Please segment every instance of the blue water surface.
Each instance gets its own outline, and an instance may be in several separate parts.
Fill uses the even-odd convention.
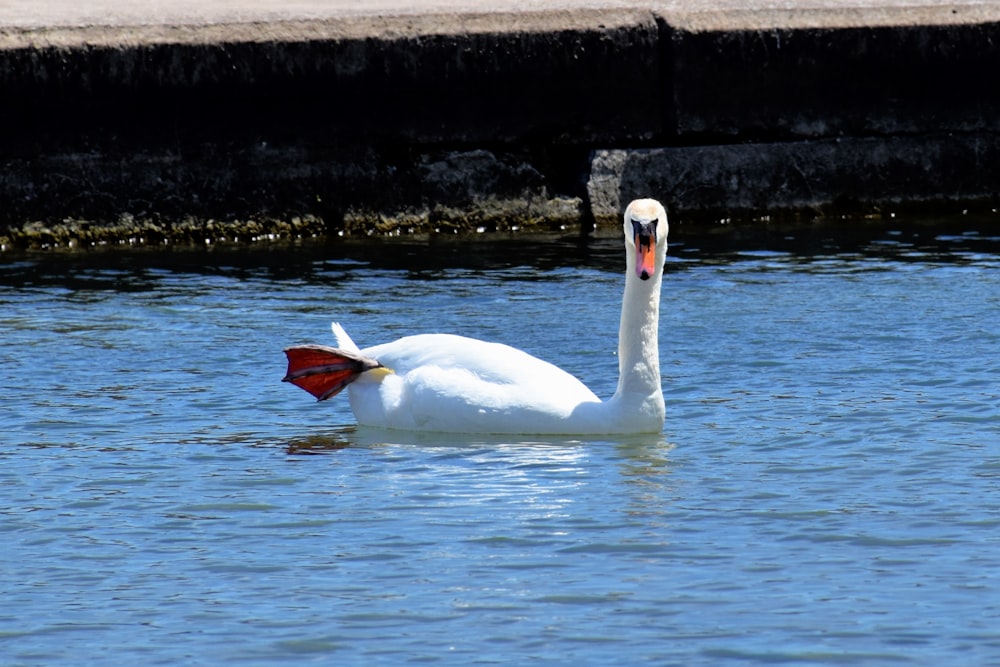
[[[572,371],[603,397],[614,392],[623,259],[618,238],[517,237],[494,242],[427,241],[0,256],[0,595],[0,665],[428,664],[883,665],[1000,665],[1000,242],[989,224],[958,223],[859,223],[852,233],[824,227],[695,237],[676,230],[664,281],[660,344],[668,420],[660,436],[575,439],[418,435],[355,428],[346,399],[320,403],[281,381],[285,345],[330,341],[329,321],[340,320],[362,347],[421,331],[447,331],[514,344]]]

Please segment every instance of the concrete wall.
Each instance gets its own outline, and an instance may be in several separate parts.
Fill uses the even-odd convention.
[[[1000,25],[990,17],[943,14],[914,21],[891,17],[722,12],[689,15],[634,9],[507,14],[417,15],[230,24],[0,30],[0,243],[7,246],[128,240],[143,242],[326,233],[371,234],[578,227],[615,220],[628,198],[650,195],[664,200],[674,218],[690,224],[734,217],[863,213],[913,205],[994,206],[1000,185]]]

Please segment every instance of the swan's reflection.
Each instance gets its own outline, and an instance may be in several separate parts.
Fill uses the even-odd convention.
[[[478,435],[398,431],[349,425],[323,433],[303,436],[288,443],[286,450],[289,455],[314,455],[333,454],[349,448],[365,448],[385,454],[400,454],[411,463],[419,459],[418,469],[430,475],[438,473],[445,478],[457,468],[466,471],[462,494],[466,497],[471,484],[481,490],[494,486],[491,495],[501,492],[504,484],[521,483],[534,476],[535,482],[563,488],[608,480],[601,469],[613,461],[618,471],[618,481],[630,492],[638,492],[652,502],[658,488],[670,483],[672,444],[662,435],[642,435],[607,437],[575,437]],[[413,466],[408,466],[408,473],[412,479]]]
[[[670,471],[670,454],[674,447],[662,434],[655,436],[638,436],[628,439],[622,439],[616,442],[616,449],[621,459],[621,472],[624,478],[668,475]]]
[[[663,435],[597,436],[568,436],[464,434],[441,433],[384,429],[361,426],[343,426],[321,433],[312,433],[295,438],[287,443],[287,454],[324,454],[351,447],[390,447],[399,446],[422,447],[445,447],[471,449],[490,448],[521,451],[528,457],[533,451],[542,457],[580,456],[577,450],[585,446],[598,445],[603,446],[612,445],[623,459],[623,474],[630,474],[628,470],[647,471],[667,468],[669,453],[674,447]]]
[[[489,447],[500,449],[509,448],[527,448],[536,447],[542,449],[574,448],[585,442],[579,438],[556,436],[521,436],[478,434],[459,434],[395,430],[360,426],[345,426],[322,433],[315,433],[295,438],[287,444],[287,453],[292,455],[329,453],[349,447],[381,448],[386,447],[433,447],[475,449]]]

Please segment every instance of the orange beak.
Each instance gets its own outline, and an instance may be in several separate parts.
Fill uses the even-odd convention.
[[[646,280],[653,276],[656,270],[655,236],[642,234],[637,227],[634,237],[634,241],[636,249],[636,273],[640,279]]]

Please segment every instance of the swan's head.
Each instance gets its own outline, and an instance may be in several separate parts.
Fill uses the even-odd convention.
[[[659,202],[653,199],[639,199],[631,202],[626,209],[624,216],[624,232],[627,251],[634,261],[636,275],[642,280],[647,280],[662,269],[667,247],[668,224],[665,209]]]

